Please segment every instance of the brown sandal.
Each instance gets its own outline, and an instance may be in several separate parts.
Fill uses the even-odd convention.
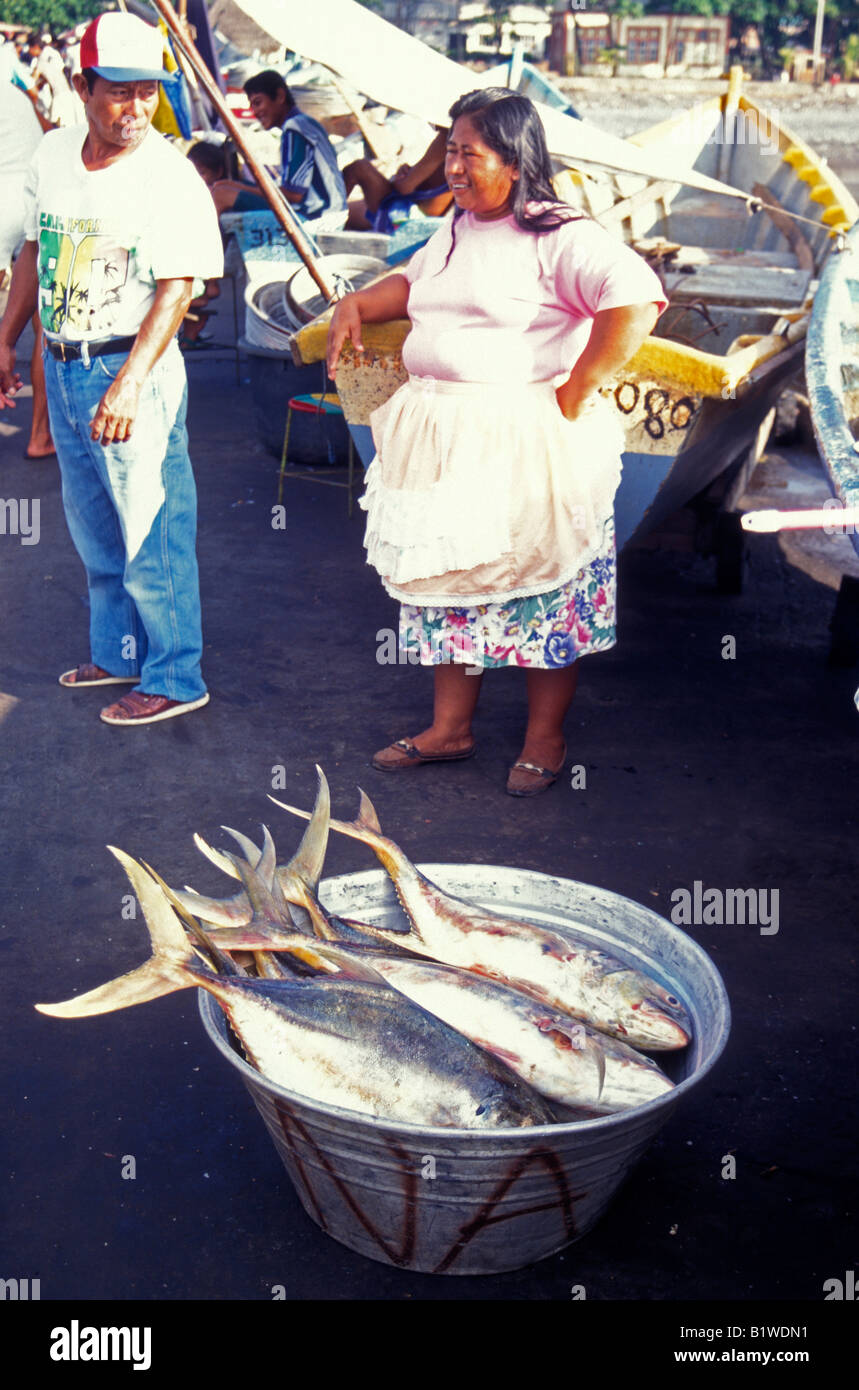
[[[139,675],[127,676],[116,676],[91,663],[85,663],[64,673],[59,678],[59,682],[62,686],[70,688],[79,687],[100,686],[125,683],[136,684],[139,679]]]
[[[560,765],[555,771],[525,762],[517,762],[510,769],[506,786],[507,793],[514,796],[524,797],[537,795],[545,791],[557,781],[563,769],[567,754],[566,744]]]
[[[462,760],[472,757],[476,751],[476,743],[461,751],[445,753],[427,754],[422,753],[411,740],[401,739],[390,745],[373,756],[371,764],[375,769],[388,772],[400,772],[426,763]],[[387,760],[383,755],[392,750],[395,756]]]
[[[156,694],[152,695],[137,691],[133,691],[123,697],[116,703],[101,710],[100,717],[104,723],[122,727],[150,724],[178,716],[205,706],[210,698],[208,692],[195,700],[184,702],[175,700]]]

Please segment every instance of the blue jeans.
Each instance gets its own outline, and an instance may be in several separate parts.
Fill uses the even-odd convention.
[[[124,352],[65,363],[44,355],[50,424],[61,471],[65,513],[72,539],[86,570],[90,607],[90,650],[92,662],[115,675],[139,675],[138,691],[185,702],[201,697],[206,689],[200,670],[202,647],[198,570],[196,558],[196,493],[185,425],[187,386],[184,364],[174,341],[145,379],[130,441],[106,446],[90,438],[90,425],[103,395],[128,355]]]

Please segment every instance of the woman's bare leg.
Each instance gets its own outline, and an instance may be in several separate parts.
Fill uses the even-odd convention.
[[[482,672],[471,674],[472,668],[462,664],[444,663],[434,667],[434,703],[433,720],[430,726],[410,740],[421,753],[454,753],[469,748],[473,742],[472,720],[481,688]],[[382,750],[374,756],[376,763],[403,763],[403,752],[392,748],[388,759],[382,756],[389,750]]]
[[[578,674],[578,663],[552,670],[529,668],[525,674],[528,700],[528,720],[523,749],[517,761],[526,762],[554,771],[562,765],[565,747],[563,723],[575,693]]]

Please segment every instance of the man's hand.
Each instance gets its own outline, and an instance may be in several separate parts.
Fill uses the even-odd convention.
[[[134,379],[116,379],[108,388],[101,400],[91,425],[91,438],[104,446],[126,442],[130,439],[139,403],[140,385]]]
[[[192,277],[156,281],[155,298],[141,326],[130,354],[103,395],[91,424],[91,438],[104,446],[124,443],[130,439],[137,412],[142,383],[167,347],[185,315],[192,298]]]
[[[16,356],[15,348],[0,344],[0,410],[7,408],[15,408],[14,396],[21,388],[23,384],[21,377],[15,370]]]
[[[398,167],[396,172],[392,177],[390,181],[394,186],[399,188],[412,172],[412,166],[408,164],[403,164]]]

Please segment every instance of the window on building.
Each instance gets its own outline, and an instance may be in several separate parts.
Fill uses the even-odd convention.
[[[722,63],[722,32],[718,29],[682,27],[677,30],[675,42],[675,62],[689,66],[712,66]]]
[[[608,30],[600,29],[577,30],[579,60],[582,65],[596,63],[600,52],[608,46]]]
[[[657,27],[631,26],[627,29],[626,62],[630,64],[641,64],[658,62],[660,51],[660,31]]]

